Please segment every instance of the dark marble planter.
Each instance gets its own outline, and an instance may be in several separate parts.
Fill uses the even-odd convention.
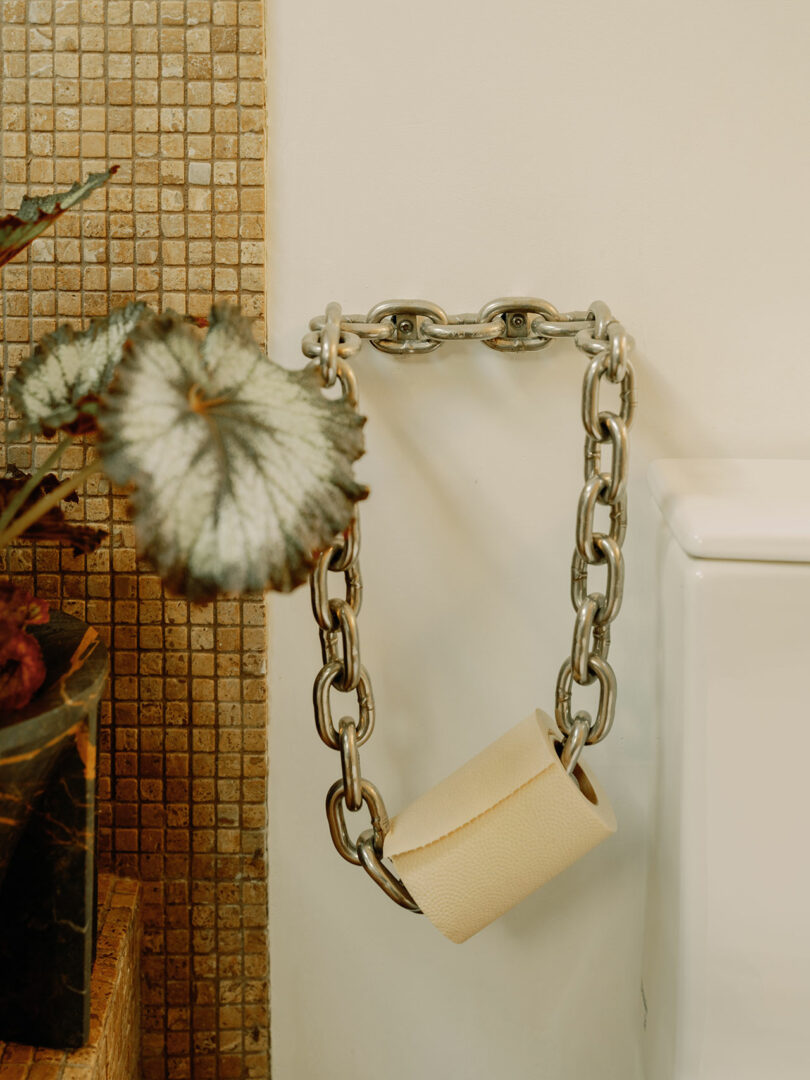
[[[79,620],[55,610],[48,624],[32,628],[41,646],[47,670],[46,681],[29,706],[0,718],[0,1040],[63,1048],[80,1047],[89,1036],[90,989],[95,923],[95,793],[98,705],[109,667],[108,651],[94,630]]]

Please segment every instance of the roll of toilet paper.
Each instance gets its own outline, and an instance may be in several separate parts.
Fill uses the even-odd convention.
[[[450,940],[461,944],[616,831],[616,818],[597,779],[580,765],[576,770],[577,784],[566,774],[554,746],[554,724],[546,714],[539,709],[394,818],[383,849],[425,915]]]

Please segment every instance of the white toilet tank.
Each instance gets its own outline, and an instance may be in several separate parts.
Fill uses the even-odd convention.
[[[658,797],[648,896],[643,981],[646,1080],[808,1080],[810,1076],[810,768],[810,461],[659,460],[650,469],[650,484],[661,513],[658,550],[659,647],[658,652]]]

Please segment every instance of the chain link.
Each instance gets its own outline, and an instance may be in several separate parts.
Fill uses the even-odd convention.
[[[560,667],[555,691],[555,718],[563,739],[559,749],[561,763],[573,775],[584,746],[604,740],[614,721],[617,685],[608,657],[612,623],[620,611],[624,586],[623,544],[627,526],[628,433],[635,411],[634,371],[630,358],[635,343],[603,302],[595,301],[588,309],[562,313],[545,300],[532,297],[506,297],[491,301],[477,312],[451,316],[437,304],[422,300],[389,300],[376,305],[365,315],[344,315],[337,303],[328,304],[325,315],[311,319],[301,350],[318,367],[325,390],[340,382],[344,399],[357,409],[357,382],[347,362],[368,339],[375,348],[399,358],[426,355],[448,342],[475,340],[503,352],[536,351],[558,338],[573,338],[578,349],[590,359],[583,379],[581,416],[584,428],[584,484],[578,503],[570,589],[575,618],[571,652]],[[359,521],[356,515],[349,530],[322,553],[311,578],[312,606],[320,637],[323,665],[316,678],[313,693],[316,726],[323,743],[340,753],[342,777],[331,786],[325,803],[333,843],[343,858],[363,868],[386,894],[407,910],[420,912],[417,904],[383,859],[383,844],[389,820],[380,791],[362,775],[358,748],[370,737],[374,724],[374,701],[369,674],[361,662],[357,620],[362,598]],[[572,713],[573,687],[597,683],[599,694],[595,718],[586,709]],[[356,695],[358,719],[345,715],[335,727],[331,706],[331,691]],[[359,812],[365,803],[372,825],[351,841],[344,811]],[[605,380],[619,388],[619,412],[602,407],[600,396]],[[589,590],[589,568],[606,567],[604,592]],[[330,597],[329,582],[340,573],[344,579],[344,597]],[[597,530],[595,520],[599,508],[608,515],[607,532]],[[611,463],[605,468],[601,451],[610,447]]]

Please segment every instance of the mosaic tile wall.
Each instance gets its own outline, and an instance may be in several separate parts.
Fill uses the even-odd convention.
[[[78,557],[52,546],[20,546],[9,551],[7,570],[58,606],[94,624],[112,647],[113,677],[103,710],[100,767],[101,865],[144,881],[143,1080],[261,1077],[269,1076],[267,943],[265,610],[260,598],[223,600],[205,608],[165,595],[158,579],[136,557],[125,497],[96,477],[69,516],[108,527],[111,538],[95,554]],[[77,324],[135,297],[191,314],[206,314],[212,299],[238,300],[264,339],[264,81],[263,0],[0,0],[1,97],[0,208],[16,211],[26,190],[41,194],[118,162],[118,175],[1,272],[3,365],[5,378],[40,336],[64,320]],[[44,461],[49,442],[4,444],[0,467]],[[62,459],[68,472],[82,466],[88,448],[76,446]],[[8,432],[14,418],[4,411],[0,417]]]

